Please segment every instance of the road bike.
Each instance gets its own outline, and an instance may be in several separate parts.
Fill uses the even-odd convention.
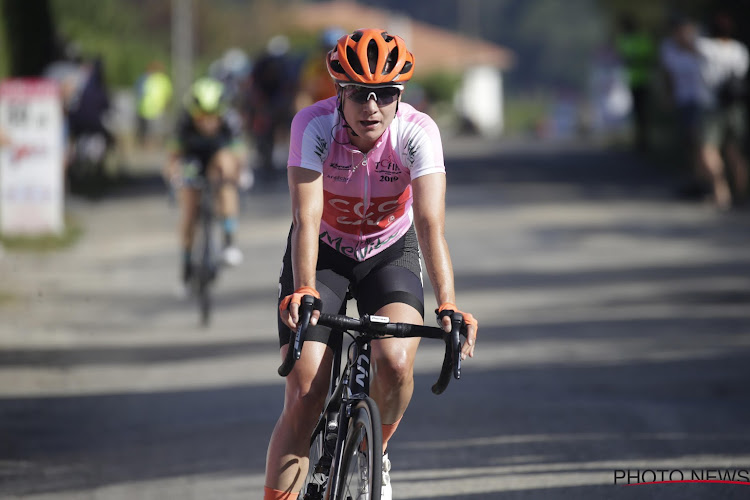
[[[221,268],[220,240],[221,236],[219,226],[216,222],[215,209],[217,185],[202,175],[190,180],[189,185],[199,191],[198,213],[193,242],[193,249],[191,253],[192,265],[191,285],[199,307],[201,324],[205,327],[209,325],[211,319],[213,302],[211,290]]]
[[[452,332],[445,332],[442,328],[391,322],[388,317],[365,315],[358,319],[341,314],[335,315],[322,313],[317,324],[334,329],[334,354],[329,395],[318,422],[311,435],[308,472],[301,491],[302,500],[380,500],[382,481],[382,434],[380,414],[376,403],[369,395],[371,342],[378,339],[419,337],[441,339],[446,343],[444,360],[438,380],[432,387],[432,393],[441,394],[446,389],[452,376],[459,380],[461,373],[461,335],[466,336],[464,320],[459,313],[452,314]],[[278,371],[281,376],[287,376],[300,358],[314,304],[313,296],[304,296],[301,302],[299,328],[291,336],[287,354]],[[348,348],[347,360],[342,366],[343,332],[353,338]]]

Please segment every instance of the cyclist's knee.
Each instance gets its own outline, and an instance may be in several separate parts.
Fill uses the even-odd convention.
[[[319,415],[323,408],[327,394],[327,387],[319,388],[313,385],[304,390],[291,384],[287,386],[287,397],[285,402],[284,411],[290,426],[302,434],[310,433],[317,420]]]
[[[413,375],[413,358],[406,349],[385,349],[374,357],[374,363],[377,379],[387,387],[393,387],[400,386],[412,379]]]
[[[223,148],[215,153],[210,163],[210,169],[220,176],[223,180],[233,182],[237,179],[239,172],[239,162],[235,153],[231,150],[227,148]]]

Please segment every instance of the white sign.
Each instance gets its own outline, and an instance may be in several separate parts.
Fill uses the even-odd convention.
[[[63,118],[60,91],[55,81],[41,79],[11,79],[0,82],[0,130],[7,140],[0,148],[0,232],[4,235],[37,235],[62,232],[64,228],[63,215],[63,156],[64,152],[63,135]]]

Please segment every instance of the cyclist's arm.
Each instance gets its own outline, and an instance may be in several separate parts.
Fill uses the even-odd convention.
[[[438,304],[451,303],[456,304],[455,296],[454,279],[452,264],[447,242],[445,238],[445,204],[446,178],[443,173],[432,173],[412,179],[414,220],[420,245],[422,250],[429,278],[435,293],[435,297]],[[467,340],[462,350],[463,355],[473,356],[476,331],[470,331],[467,335]],[[443,326],[450,329],[450,320],[446,316],[443,320]]]
[[[162,173],[163,177],[167,182],[171,182],[179,176],[180,172],[180,162],[181,152],[178,144],[176,140],[171,140],[167,145],[167,160],[163,168]]]
[[[316,171],[291,165],[288,169],[288,180],[292,206],[293,226],[291,242],[292,246],[291,251],[295,291],[303,286],[316,287],[316,271],[320,225],[324,203],[322,174]],[[298,318],[298,304],[290,304],[289,313],[282,313],[282,319],[290,328],[295,329]],[[316,324],[319,312],[315,311],[311,323]]]

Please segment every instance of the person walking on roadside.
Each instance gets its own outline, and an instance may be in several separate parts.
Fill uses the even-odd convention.
[[[744,45],[730,37],[731,23],[729,18],[720,16],[715,24],[716,38],[699,36],[697,24],[686,18],[680,18],[674,23],[671,36],[663,42],[660,49],[662,61],[670,81],[669,87],[678,115],[681,144],[685,144],[693,170],[693,185],[686,194],[709,194],[715,206],[721,210],[728,210],[734,202],[722,154],[722,146],[727,145],[727,156],[735,176],[735,183],[744,197],[747,187],[747,166],[736,138],[744,136],[744,119],[742,97],[748,65],[748,52]]]
[[[700,152],[701,161],[713,180],[715,201],[719,209],[729,209],[733,204],[742,203],[747,196],[748,182],[748,165],[743,148],[743,143],[746,137],[746,107],[748,59],[748,50],[746,46],[734,38],[734,22],[726,13],[718,12],[713,19],[711,33],[711,37],[698,39],[698,47],[702,57],[704,79],[710,91],[711,99],[706,113]]]
[[[633,16],[625,15],[620,20],[619,31],[615,40],[615,45],[619,56],[625,67],[628,85],[631,93],[633,124],[635,132],[635,146],[638,151],[647,151],[650,145],[649,136],[649,110],[650,106],[652,81],[655,64],[657,60],[657,48],[652,36],[638,26]]]

